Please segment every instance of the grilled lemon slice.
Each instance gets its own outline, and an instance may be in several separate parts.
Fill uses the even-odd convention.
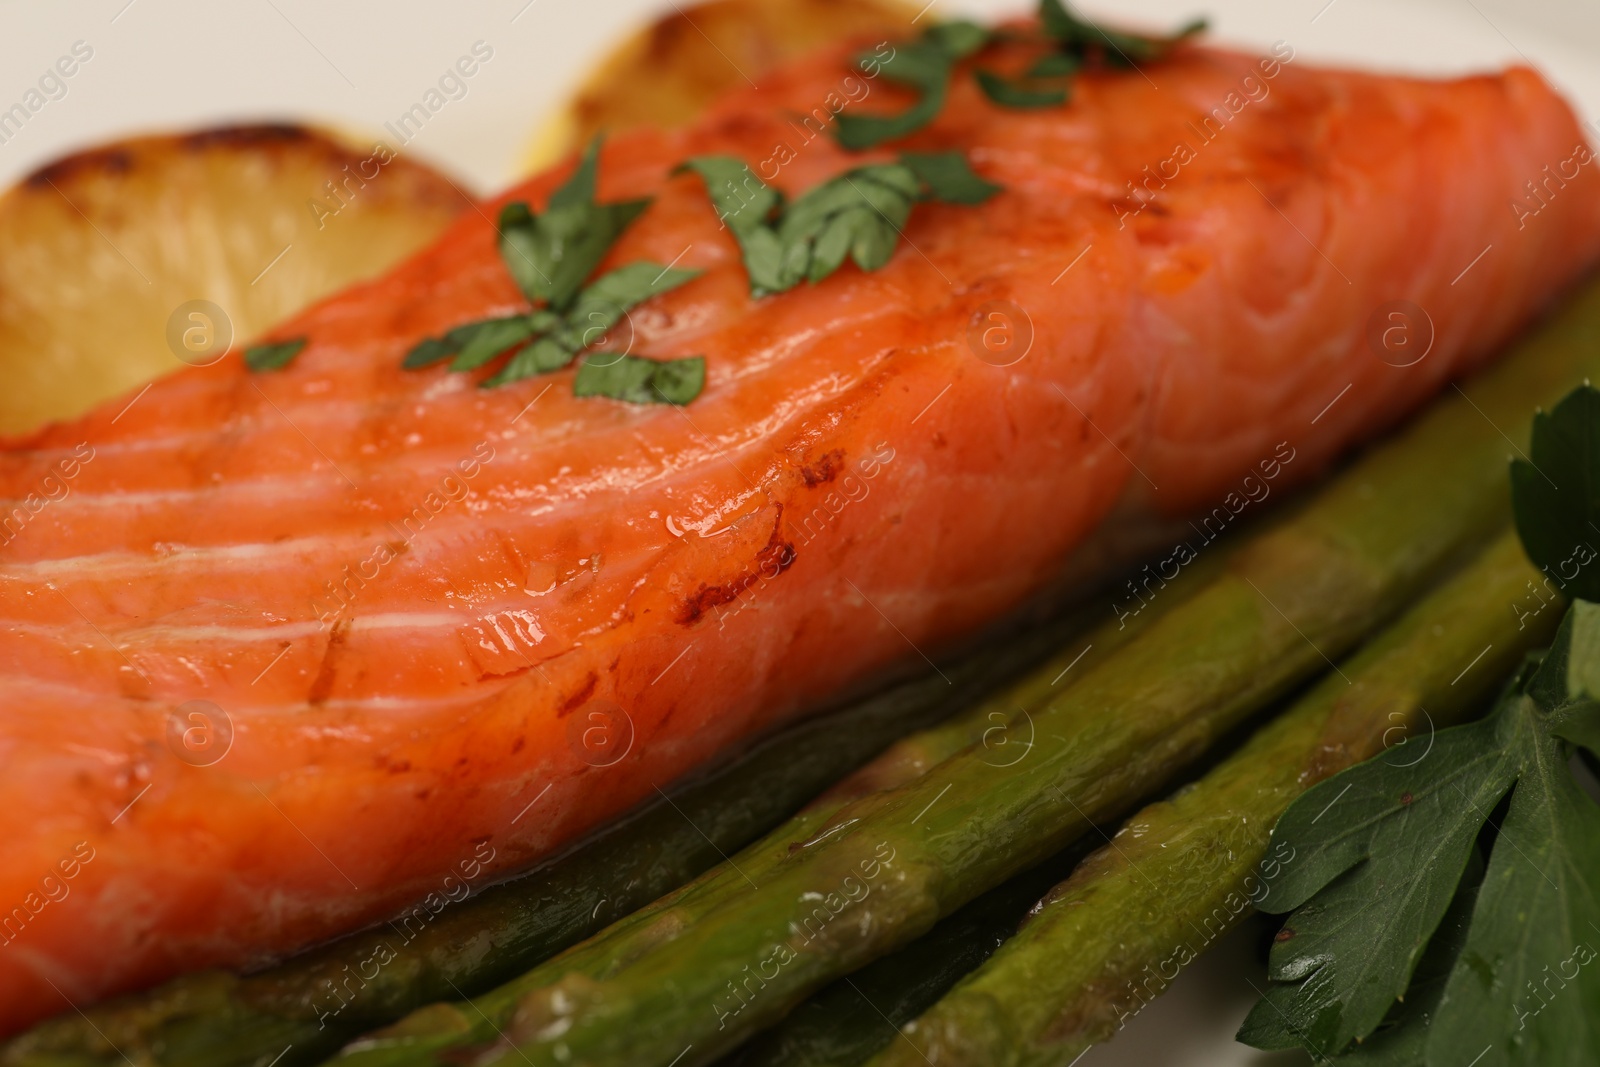
[[[50,420],[71,417],[176,368],[218,359],[289,313],[390,265],[433,239],[469,202],[446,177],[381,145],[361,144],[324,132],[290,126],[248,126],[125,140],[74,155],[42,168],[0,197],[0,377],[0,434],[26,431]]]
[[[612,132],[640,125],[671,127],[689,121],[725,90],[756,81],[771,67],[825,44],[880,29],[887,37],[903,37],[914,31],[918,8],[893,0],[710,0],[695,5],[681,5],[622,41],[593,67],[567,103],[552,115],[538,133],[524,161],[528,170],[537,170],[562,158],[602,130]]]

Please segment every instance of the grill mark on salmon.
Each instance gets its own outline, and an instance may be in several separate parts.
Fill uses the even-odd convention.
[[[715,585],[701,584],[694,594],[683,602],[676,617],[681,625],[692,626],[713,608],[730,603],[746,592],[758,581],[772,581],[791,567],[796,559],[795,545],[782,537],[784,524],[782,504],[777,504],[771,533],[766,543],[756,554],[750,565],[730,581]],[[813,484],[808,476],[807,485]]]

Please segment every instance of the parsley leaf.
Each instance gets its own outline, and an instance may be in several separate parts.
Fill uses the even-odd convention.
[[[972,171],[965,156],[959,152],[927,153],[905,152],[900,155],[900,162],[910,169],[927,187],[929,197],[943,202],[970,205],[982,203],[1004,189],[1000,185],[984,180]]]
[[[1077,73],[1083,67],[1083,58],[1068,52],[1057,51],[1048,53],[1039,59],[1027,72],[1027,77],[1034,78],[1066,77]]]
[[[1069,96],[1066,87],[1055,87],[1038,89],[1029,87],[1027,79],[1010,81],[990,71],[977,70],[975,77],[984,94],[994,103],[1015,109],[1030,109],[1057,105],[1065,102]]]
[[[1517,529],[1530,559],[1569,595],[1600,602],[1600,567],[1585,566],[1596,558],[1595,544],[1600,544],[1600,391],[1587,384],[1569,394],[1551,412],[1535,414],[1529,460],[1514,460],[1511,472],[1512,492]]]
[[[1439,1009],[1449,978],[1464,948],[1485,871],[1485,865],[1481,850],[1474,846],[1459,888],[1415,970],[1404,1000],[1396,1004],[1375,1032],[1340,1058],[1340,1067],[1414,1067],[1423,1062],[1430,1022]]]
[[[700,175],[717,210],[740,244],[753,298],[784,291],[806,280],[816,283],[831,274],[849,257],[863,270],[876,270],[890,259],[913,205],[923,198],[963,204],[982,203],[1002,188],[977,176],[959,152],[941,153],[906,153],[898,163],[861,166],[815,187],[791,203],[760,181],[745,163],[733,157],[719,156],[693,158],[680,167]]]
[[[481,383],[485,387],[495,387],[568,366],[583,350],[606,342],[607,334],[636,305],[653,296],[675,288],[698,276],[700,271],[670,268],[651,261],[639,261],[605,273],[578,292],[564,314],[541,308],[529,313],[477,321],[458,326],[441,337],[424,339],[411,349],[402,365],[408,369],[421,368],[453,357],[449,369],[460,372],[478,369],[510,350],[514,354],[504,367]]]
[[[663,403],[685,405],[698,396],[704,385],[705,357],[696,356],[672,360],[655,360],[599,351],[586,357],[579,367],[574,383],[574,394],[581,397],[601,396],[632,403]]]
[[[1193,20],[1169,36],[1153,37],[1106,30],[1091,22],[1078,16],[1061,0],[1041,0],[1039,15],[1045,35],[1055,41],[1069,55],[1081,61],[1097,51],[1105,61],[1113,65],[1134,68],[1139,61],[1153,61],[1161,58],[1179,43],[1206,30],[1208,23],[1204,18]]]
[[[243,358],[250,371],[263,372],[280,370],[287,366],[306,347],[308,340],[305,336],[284,341],[256,345],[246,349],[243,354]]]
[[[526,202],[516,201],[503,206],[497,224],[500,254],[511,275],[530,302],[544,302],[558,311],[567,307],[620,234],[650,203],[649,198],[603,204],[594,201],[601,138],[597,136],[588,146],[575,173],[551,195],[544,214],[535,214]]]
[[[1297,863],[1270,887],[1275,910],[1296,909],[1272,948],[1268,975],[1275,984],[1245,1022],[1239,1039],[1262,1049],[1306,1046],[1320,1056],[1331,1055],[1372,1032],[1407,988],[1413,970],[1456,892],[1483,822],[1516,780],[1517,766],[1502,744],[1516,742],[1523,717],[1511,714],[1440,732],[1428,757],[1415,767],[1396,767],[1383,760],[1368,761],[1309,790],[1278,822],[1274,834],[1294,844]],[[1336,817],[1319,827],[1325,811]]]
[[[803,245],[811,250],[806,275],[813,284],[834,272],[849,254],[863,270],[876,270],[888,261],[920,189],[916,174],[901,163],[858,167],[818,186],[801,196],[784,212],[777,234],[785,249]]]
[[[668,268],[650,261],[639,261],[616,269],[598,278],[578,294],[572,308],[549,326],[551,331],[516,353],[504,368],[483,383],[485,387],[495,387],[565,367],[583,350],[606,342],[608,332],[635,306],[652,296],[671,290],[698,276],[699,271]]]
[[[1261,1048],[1305,1047],[1317,1058],[1335,1057],[1338,1067],[1600,1063],[1600,902],[1600,806],[1578,786],[1572,768],[1575,755],[1600,756],[1600,603],[1575,600],[1547,654],[1518,674],[1490,718],[1436,734],[1426,758],[1400,767],[1379,757],[1318,784],[1288,808],[1273,835],[1294,845],[1298,859],[1269,886],[1276,910],[1293,910],[1270,955],[1268,991],[1241,1028],[1240,1040]],[[1536,420],[1531,460],[1512,466],[1517,525],[1529,557],[1549,571],[1570,557],[1600,502],[1600,394],[1586,386]],[[1568,590],[1587,592],[1593,577],[1561,569]]]
[[[459,331],[465,339],[450,365],[452,371],[467,371],[479,368],[512,346],[528,339],[533,334],[528,315],[517,315],[507,318],[484,320]]]
[[[437,337],[424,338],[411,348],[401,364],[406,369],[420,369],[449,359],[452,372],[474,371],[510,352],[508,361],[479,385],[492,388],[566,367],[586,349],[608,343],[609,332],[639,303],[684,284],[701,273],[641,260],[589,279],[622,231],[650,204],[648,198],[600,205],[595,200],[601,139],[597,136],[588,146],[572,176],[550,196],[542,216],[521,201],[505,204],[498,219],[499,251],[506,268],[530,303],[539,305],[529,312],[464,323]],[[575,395],[603,395],[643,402],[686,403],[699,393],[704,377],[703,357],[659,363],[612,353],[623,370],[586,362],[575,380]],[[721,174],[704,172],[708,186]],[[642,371],[626,369],[639,362],[646,364]]]
[[[805,272],[804,262],[785,266],[784,250],[771,225],[772,218],[784,205],[784,194],[762,183],[742,160],[729,156],[704,156],[690,159],[675,169],[674,173],[689,171],[700,175],[720,219],[732,231],[740,246],[753,294],[758,296],[790,288]]]
[[[651,261],[638,261],[613,270],[599,277],[582,291],[564,320],[565,329],[581,331],[567,336],[578,349],[601,343],[606,332],[624,317],[629,310],[653,296],[674,289],[699,275],[700,271],[669,268]]]
[[[997,33],[984,26],[969,20],[952,20],[932,24],[924,33],[924,39],[940,48],[947,54],[958,59],[971,55],[999,37]]]
[[[1066,80],[1081,70],[1086,63],[1081,51],[1051,51],[1041,57],[1019,78],[1009,79],[993,71],[980,69],[974,72],[975,79],[987,98],[996,105],[1016,109],[1028,109],[1059,105],[1070,99],[1070,83]]]
[[[1204,19],[1194,20],[1169,37],[1150,37],[1106,30],[1074,14],[1061,0],[1040,0],[1039,16],[1044,36],[1056,49],[1039,58],[1020,79],[1008,79],[992,71],[978,70],[974,76],[985,95],[996,104],[1016,110],[1052,106],[1065,102],[1071,95],[1066,80],[1094,61],[1131,69],[1139,62],[1159,59],[1184,39],[1203,31],[1207,24]]]
[[[1568,689],[1570,647],[1593,647],[1600,610],[1568,615],[1552,651],[1525,687],[1512,691],[1490,719],[1440,732],[1427,759],[1399,768],[1379,757],[1321,783],[1290,807],[1273,834],[1295,844],[1299,858],[1270,888],[1285,908],[1295,908],[1272,951],[1268,974],[1274,983],[1240,1030],[1240,1040],[1262,1048],[1306,1047],[1317,1057],[1336,1055],[1376,1032],[1389,1015],[1384,1042],[1422,1047],[1427,1065],[1465,1064],[1493,1049],[1481,1063],[1600,1063],[1600,1032],[1587,1021],[1600,1006],[1600,966],[1590,967],[1600,943],[1600,806],[1581,791],[1568,766],[1573,748],[1560,734],[1594,735],[1597,708],[1592,691]],[[1492,849],[1465,931],[1441,935],[1461,946],[1426,1019],[1407,1011],[1389,1016],[1399,998],[1428,1000],[1417,981],[1441,982],[1418,966],[1469,873],[1474,841],[1492,835]],[[1497,832],[1484,826],[1509,792],[1509,806]]]
[[[1009,78],[990,70],[975,70],[977,85],[994,104],[1015,109],[1029,109],[1060,105],[1070,99],[1070,88],[1065,80],[1093,61],[1132,69],[1139,63],[1160,59],[1180,42],[1207,29],[1205,19],[1192,20],[1170,36],[1154,37],[1107,30],[1075,14],[1062,0],[1041,0],[1038,13],[1043,37],[1055,49],[1040,58],[1019,78]],[[860,150],[912,134],[928,125],[945,105],[956,63],[999,40],[1029,39],[964,22],[950,22],[930,27],[920,38],[900,44],[891,58],[881,62],[873,52],[857,57],[857,67],[867,71],[877,70],[893,81],[920,91],[912,107],[896,115],[839,113],[836,117],[835,137],[847,149]]]
[[[835,118],[835,137],[842,147],[852,150],[871,148],[885,141],[907,136],[928,125],[944,106],[955,64],[993,40],[992,32],[971,22],[958,21],[932,26],[918,39],[899,45],[890,59],[881,62],[875,53],[865,53],[857,59],[857,67],[866,70],[876,65],[883,76],[899,84],[918,90],[921,95],[911,107],[896,115],[839,113]]]

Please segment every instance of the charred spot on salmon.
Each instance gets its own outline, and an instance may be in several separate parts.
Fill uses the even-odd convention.
[[[336,677],[336,664],[346,644],[350,623],[350,619],[342,619],[332,625],[327,645],[316,676],[307,694],[307,702],[313,706],[323,704],[331,693]]]
[[[714,125],[718,135],[734,141],[758,138],[764,136],[770,128],[766,122],[749,113],[736,113],[721,119]]]
[[[758,582],[772,580],[792,566],[796,558],[795,546],[780,535],[783,525],[782,509],[780,505],[768,543],[755,555],[751,567],[729,582],[713,586],[704,584],[680,606],[675,619],[682,625],[693,625],[710,609],[732,601]]]
[[[593,696],[598,684],[598,677],[594,672],[590,672],[587,676],[585,681],[578,691],[563,701],[557,712],[557,718],[563,718],[575,711],[584,704]]]
[[[824,454],[812,463],[803,465],[801,469],[801,474],[806,486],[810,488],[833,481],[844,467],[844,456],[842,450],[835,449]]]
[[[740,247],[753,298],[786,291],[806,280],[814,284],[834,273],[850,257],[862,270],[873,271],[888,263],[916,201],[930,199],[963,204],[980,204],[1001,190],[974,173],[961,152],[902,154],[898,163],[860,166],[813,188],[788,205],[781,193],[762,182],[745,162],[733,156],[705,156],[690,158],[673,172],[691,171],[701,178],[720,219],[732,231]]]
[[[739,590],[733,586],[710,586],[702,584],[698,590],[685,600],[678,613],[677,620],[681,625],[693,625],[706,611],[736,599]]]

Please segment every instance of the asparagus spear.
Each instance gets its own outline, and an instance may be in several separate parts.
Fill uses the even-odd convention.
[[[1475,402],[1449,394],[1411,427],[1349,468],[1296,514],[1247,544],[1224,575],[1164,616],[1050,703],[1013,723],[1033,739],[1021,760],[1004,767],[976,745],[899,789],[847,806],[788,860],[752,881],[681,901],[617,936],[596,937],[473,1003],[436,1005],[351,1046],[342,1058],[353,1064],[491,1064],[688,1065],[707,1062],[781,1016],[813,990],[916,938],[944,914],[1056,851],[1121,805],[1158,788],[1230,728],[1321,668],[1428,586],[1449,562],[1489,539],[1505,522],[1503,425],[1522,427],[1529,410],[1600,367],[1600,289],[1589,288],[1572,308],[1467,388]]]
[[[1389,739],[1396,764],[1424,758],[1433,728],[1451,724],[1475,709],[1526,652],[1547,642],[1560,618],[1559,610],[1544,610],[1523,626],[1513,608],[1543,576],[1528,562],[1515,535],[1506,535],[1443,587],[1419,604],[1197,784],[1132,816],[1125,829],[1050,893],[1017,936],[923,1016],[903,1028],[902,1038],[872,1061],[873,1067],[924,1065],[1038,1067],[1069,1064],[1091,1044],[1108,1039],[1175,978],[1181,968],[1266,899],[1268,876],[1295,860],[1291,850],[1269,851],[1271,827],[1294,798],[1317,782],[1382,750]]]
[[[861,1063],[898,1038],[896,1027],[917,1017],[955,984],[991,956],[1002,942],[1014,935],[1029,909],[1084,858],[1092,843],[1087,836],[1035,868],[1021,874],[957,910],[911,944],[822,989],[773,1028],[761,1034],[718,1063],[717,1067],[848,1067]]]
[[[917,941],[820,991],[777,1026],[728,1057],[721,1067],[801,1067],[861,1062],[893,1038],[895,1026],[916,1016],[987,957],[1016,930],[1024,912],[1088,853],[1090,842],[1081,841],[962,907]],[[785,857],[792,842],[806,839],[847,802],[901,785],[968,747],[986,741],[998,760],[1009,760],[1005,745],[1020,749],[1020,738],[1008,739],[995,731],[1003,712],[1014,707],[1032,709],[1051,698],[1070,669],[1090,669],[1218,574],[1227,556],[1219,552],[1188,567],[1162,591],[1161,600],[1136,616],[1101,625],[1082,642],[1076,641],[1010,689],[941,725],[909,736],[827,792],[792,821],[736,859],[741,867],[767,857]],[[682,898],[676,894],[661,903],[670,907]]]

